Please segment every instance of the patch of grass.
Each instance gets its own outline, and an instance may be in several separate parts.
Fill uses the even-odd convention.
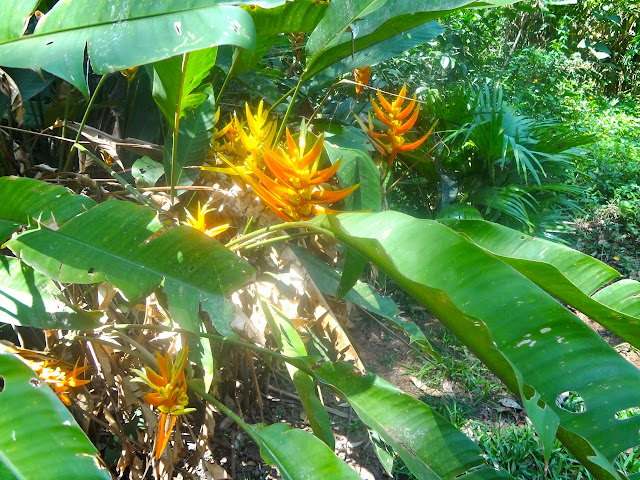
[[[409,366],[407,374],[415,375],[421,382],[430,387],[436,389],[440,388],[444,380],[448,380],[454,382],[465,389],[471,398],[474,405],[481,401],[487,401],[493,393],[501,389],[502,385],[487,367],[478,359],[455,337],[446,330],[439,330],[439,336],[435,336],[433,331],[426,333],[434,348],[441,354],[442,362],[438,363],[425,362],[420,366]]]

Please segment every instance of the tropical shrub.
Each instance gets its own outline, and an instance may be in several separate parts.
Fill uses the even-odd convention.
[[[482,220],[448,218],[425,220],[382,208],[381,180],[401,164],[402,155],[424,155],[430,124],[418,127],[418,105],[404,94],[378,98],[384,111],[366,130],[376,142],[351,123],[310,122],[326,102],[316,106],[313,95],[338,76],[388,58],[391,53],[431,38],[441,30],[430,21],[454,9],[479,5],[470,1],[428,2],[270,2],[244,7],[205,0],[145,4],[125,0],[94,5],[90,16],[83,1],[56,2],[23,37],[23,25],[39,2],[15,0],[1,5],[0,64],[14,69],[39,68],[57,76],[47,85],[52,113],[59,107],[63,89],[67,114],[75,108],[70,84],[88,100],[79,124],[64,116],[56,128],[75,131],[70,150],[47,143],[56,165],[24,166],[25,173],[48,172],[89,196],[43,180],[12,176],[0,177],[0,236],[4,246],[0,271],[0,321],[15,328],[0,350],[0,473],[3,478],[109,478],[115,463],[121,477],[146,462],[159,475],[170,476],[185,446],[176,431],[182,423],[197,425],[205,446],[212,429],[211,411],[228,416],[259,446],[262,457],[286,478],[358,478],[355,472],[335,455],[331,422],[316,386],[324,385],[348,402],[368,429],[399,457],[416,478],[512,478],[487,462],[478,446],[432,409],[366,370],[323,295],[346,299],[389,320],[424,354],[439,358],[418,326],[397,316],[397,307],[358,279],[369,260],[441,320],[522,401],[544,447],[548,463],[556,436],[597,479],[625,478],[611,463],[619,452],[639,444],[637,371],[565,306],[580,311],[638,348],[637,282],[621,280],[617,271],[579,252]],[[285,363],[314,434],[282,424],[249,424],[242,416],[238,390],[223,393],[227,364],[253,364],[253,354]],[[565,150],[553,145],[539,157],[500,152],[502,165],[511,162],[512,174],[540,178],[543,161],[558,161]],[[105,110],[122,108],[125,139],[90,126]],[[3,160],[12,174],[21,167],[14,146],[14,126],[2,126]],[[471,130],[502,127],[506,114],[500,102],[485,98],[498,106]],[[583,399],[584,411],[569,412],[560,401],[568,391]],[[101,433],[87,429],[93,443],[55,393]],[[87,174],[87,158],[112,177],[104,181]],[[20,99],[15,94],[6,118],[20,122]],[[123,457],[106,465],[99,455],[119,449]],[[243,381],[260,394],[254,368]],[[48,345],[47,355],[27,349],[42,340]],[[254,325],[255,320],[269,325],[270,340]],[[342,200],[347,213],[323,209]],[[293,116],[313,105],[308,122]],[[507,149],[518,150],[516,133],[507,139]],[[85,71],[85,46],[89,64],[99,79]],[[216,226],[205,216],[216,209]],[[240,108],[224,103],[227,94]]]

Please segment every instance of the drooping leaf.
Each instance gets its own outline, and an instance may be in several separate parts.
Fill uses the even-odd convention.
[[[328,446],[310,433],[303,430],[293,429],[287,424],[280,423],[264,427],[258,424],[252,427],[256,432],[259,442],[262,457],[271,464],[277,465],[280,473],[285,480],[311,479],[360,480],[360,477],[347,464],[338,458]],[[306,461],[301,461],[302,457]]]
[[[436,22],[432,21],[401,33],[363,49],[354,54],[327,67],[314,76],[309,82],[308,90],[313,91],[324,87],[328,84],[335,82],[337,78],[360,67],[373,66],[388,59],[396,56],[416,46],[429,42],[445,30]]]
[[[637,305],[636,295],[640,290],[638,282],[627,280],[614,283],[605,287],[606,284],[620,276],[618,272],[594,258],[561,245],[542,239],[529,236],[500,225],[487,222],[470,220],[442,220],[441,222],[470,238],[476,244],[496,255],[553,296],[582,312],[636,347],[640,346],[640,311],[631,305]]]
[[[60,225],[76,215],[95,205],[94,201],[87,197],[79,195],[75,195],[69,190],[63,187],[51,185],[38,181],[26,178],[10,177],[0,177],[0,242],[4,242],[10,235],[21,227],[30,224],[34,224],[36,220],[46,225],[56,224]]]
[[[327,411],[317,395],[316,386],[312,376],[291,364],[287,364],[287,369],[302,403],[315,436],[328,445],[331,450],[335,450],[335,441],[330,420]],[[304,357],[308,355],[305,345],[290,321],[280,312],[273,308],[265,302],[261,301],[262,310],[276,339],[280,352],[289,357]]]
[[[89,313],[76,308],[72,308],[68,303],[62,300],[62,294],[53,282],[47,277],[35,271],[15,258],[2,256],[0,260],[0,322],[8,323],[13,325],[28,326],[44,329],[53,329],[84,330],[99,327],[100,323]]]
[[[323,227],[332,230],[341,241],[373,261],[438,318],[457,336],[522,399],[547,449],[551,447],[548,438],[558,424],[556,435],[593,474],[602,479],[621,479],[611,463],[617,454],[640,443],[640,416],[617,420],[616,413],[640,404],[640,394],[635,387],[640,379],[640,371],[625,360],[597,334],[546,292],[505,262],[444,225],[430,220],[419,220],[397,212],[376,214],[353,213],[316,219]],[[558,397],[566,391],[577,392],[584,400],[585,412],[568,412],[556,404]]]
[[[197,333],[203,331],[203,326],[198,317],[200,302],[220,300],[247,281],[253,269],[213,239],[190,227],[174,228],[146,243],[148,239],[162,227],[151,209],[120,201],[106,201],[72,218],[57,229],[41,228],[28,230],[6,243],[23,261],[38,271],[58,281],[72,283],[92,283],[109,281],[134,305],[161,286],[166,294],[171,315],[180,326]],[[13,202],[17,200],[40,205],[42,201],[38,188],[31,188],[21,198],[9,200],[9,209],[12,205],[18,210],[22,207]],[[50,189],[42,188],[46,197],[52,201],[51,209],[55,208],[55,203],[72,203],[60,193],[58,198],[52,195]],[[14,185],[22,183],[28,188],[41,183],[26,179],[15,179]],[[208,352],[204,349],[195,351],[194,361]]]
[[[187,52],[224,44],[253,49],[255,34],[251,17],[241,8],[224,4],[216,0],[191,0],[187,1],[161,0],[149,3],[132,0],[97,0],[90,3],[76,0],[59,2],[44,16],[40,19],[32,35],[20,38],[13,36],[0,41],[0,56],[2,64],[10,67],[42,69],[68,81],[88,96],[88,90],[84,73],[84,54],[86,45],[93,70],[97,73],[102,74],[154,62]],[[18,27],[12,26],[11,31],[15,33]]]
[[[486,464],[481,450],[477,445],[424,403],[404,393],[389,383],[371,373],[364,375],[354,369],[352,365],[342,363],[325,363],[315,371],[317,378],[336,389],[339,393],[353,408],[363,422],[389,444],[402,459],[411,472],[420,480],[445,480],[457,478],[466,478],[469,473],[487,470],[492,473],[489,478],[500,479],[508,479],[512,478],[509,474]]]
[[[307,79],[329,66],[379,42],[438,18],[460,8],[475,6],[487,6],[503,4],[508,2],[490,0],[481,2],[466,0],[339,0],[332,1],[325,15],[312,34],[307,44],[307,70],[304,77]]]
[[[0,391],[0,468],[0,475],[10,471],[11,476],[1,478],[24,480],[57,480],[62,478],[72,480],[110,480],[111,476],[106,468],[99,463],[97,451],[66,408],[53,392],[32,370],[13,354],[3,351],[0,346],[0,376],[3,380],[3,387]]]

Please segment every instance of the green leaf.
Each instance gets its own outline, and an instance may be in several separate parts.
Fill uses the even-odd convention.
[[[4,0],[0,6],[0,18],[2,18],[2,22],[0,22],[0,43],[21,37],[25,29],[26,22],[30,14],[34,11],[40,0]]]
[[[480,469],[486,469],[492,473],[491,478],[513,478],[504,471],[498,471],[486,464],[481,450],[477,445],[424,403],[408,395],[384,380],[370,373],[364,375],[348,363],[325,363],[315,371],[317,379],[335,388],[338,392],[353,408],[363,422],[372,429],[393,448],[413,474],[420,480],[445,480],[457,478],[471,471],[476,472]]]
[[[333,0],[324,17],[312,34],[307,44],[307,70],[304,75],[307,79],[329,66],[377,43],[443,16],[460,8],[474,6],[489,6],[503,2],[487,1],[479,2],[467,0]]]
[[[198,317],[200,302],[219,301],[246,282],[253,271],[251,267],[213,239],[190,227],[183,226],[175,228],[145,243],[155,233],[162,227],[151,209],[120,201],[106,201],[73,218],[56,230],[47,228],[30,229],[6,243],[23,261],[40,272],[58,281],[72,283],[92,283],[107,281],[119,289],[131,304],[136,304],[162,285],[172,317],[181,327],[197,333],[203,332],[203,325]],[[37,188],[22,201],[37,203],[41,201]],[[203,355],[208,355],[205,347],[194,353],[194,360],[204,364]],[[18,179],[28,185],[34,184],[27,179]],[[61,198],[57,200],[66,203],[68,199]]]
[[[400,317],[398,307],[392,299],[379,296],[369,284],[359,283],[345,294],[344,298],[372,313],[379,315],[389,321],[408,335],[410,343],[416,345],[424,352],[440,361],[440,355],[433,348],[426,337],[415,323]],[[323,261],[301,248],[290,245],[292,249],[320,291],[327,295],[336,296],[341,279],[341,275]]]
[[[48,329],[86,330],[95,328],[101,325],[90,313],[72,307],[64,301],[61,293],[54,283],[47,277],[35,271],[15,258],[2,256],[0,260],[0,322],[16,325]]]
[[[635,387],[640,379],[640,371],[625,360],[596,333],[541,288],[505,262],[444,225],[430,220],[419,220],[397,212],[390,211],[377,214],[354,213],[321,217],[316,222],[333,232],[339,240],[373,261],[403,288],[428,309],[490,368],[526,403],[529,415],[548,447],[549,432],[559,423],[556,435],[579,460],[599,479],[620,479],[611,462],[619,453],[640,443],[640,416],[617,421],[616,413],[640,404],[640,394]],[[586,411],[579,413],[568,412],[556,404],[559,395],[568,391],[577,392],[584,400]]]
[[[357,184],[361,185],[344,200],[348,210],[364,210],[379,211],[381,206],[380,173],[365,146],[368,140],[361,130],[354,127],[345,126],[343,127],[335,127],[325,134],[324,146],[332,164],[341,159],[341,164],[337,172],[338,178],[342,187],[345,188]]]
[[[34,372],[13,354],[0,350],[0,376],[4,381],[4,386],[0,391],[0,461],[2,478],[14,478],[21,480],[57,480],[63,478],[67,480],[110,480],[111,476],[106,468],[100,464],[95,448],[78,425],[73,417],[49,387],[36,376]],[[3,474],[8,471],[12,474],[8,477]]]
[[[494,254],[535,283],[551,295],[580,311],[636,347],[640,347],[640,314],[636,295],[640,290],[638,282],[627,280],[617,282],[605,287],[610,281],[620,277],[619,273],[607,265],[592,257],[555,243],[526,235],[503,226],[487,222],[470,220],[441,220],[450,228],[465,235],[476,244]]]
[[[70,0],[57,3],[47,14],[40,19],[32,35],[20,38],[6,38],[0,44],[0,56],[2,65],[13,67],[42,69],[68,81],[88,97],[88,91],[84,71],[84,54],[86,46],[93,69],[96,73],[102,74],[153,62],[188,52],[223,44],[254,48],[255,33],[250,15],[239,7],[224,5],[215,0],[160,0],[152,2],[140,2],[133,0],[97,0],[89,5],[80,0]],[[12,32],[17,30],[17,26],[11,26]]]
[[[287,369],[297,391],[315,436],[328,445],[331,450],[335,450],[335,441],[328,413],[316,392],[316,387],[312,376],[291,364],[287,364]],[[284,314],[261,300],[260,302],[262,310],[282,354],[291,357],[304,357],[308,355],[305,345],[292,324]]]
[[[326,444],[308,432],[297,429],[292,429],[289,425],[281,423],[264,427],[257,425],[252,426],[258,439],[262,457],[268,462],[277,466],[282,477],[287,480],[311,479],[360,480],[359,476],[348,465],[338,458]]]
[[[336,298],[340,300],[354,287],[359,280],[368,262],[368,260],[350,248],[346,248],[344,263],[342,274],[340,277],[340,282],[336,291]]]
[[[49,225],[53,224],[60,225],[76,215],[95,205],[94,201],[87,197],[75,195],[67,188],[51,185],[27,178],[9,177],[0,177],[0,242],[4,242],[10,235],[21,227],[37,222]]]
[[[437,22],[433,21],[396,35],[357,52],[352,56],[350,56],[327,67],[313,77],[308,86],[309,90],[313,91],[324,87],[329,83],[335,82],[338,77],[355,69],[365,66],[373,66],[390,58],[397,56],[414,47],[428,42],[445,31]]]
[[[153,187],[159,179],[164,173],[164,169],[163,165],[145,156],[135,161],[132,166],[131,173],[135,180],[138,187]]]
[[[185,111],[199,107],[207,98],[204,93],[193,93],[194,89],[200,85],[215,63],[217,54],[217,46],[189,53],[186,61],[184,78],[182,74],[183,55],[177,56],[158,62],[153,65],[155,73],[154,78],[153,97],[162,112],[170,125],[174,124],[176,110],[179,100],[181,104],[180,118],[185,116]]]
[[[320,21],[328,6],[328,2],[320,2],[316,0],[298,0],[291,2],[287,2],[274,8],[263,8],[254,5],[244,8],[251,15],[256,31],[256,47],[254,51],[245,49],[239,51],[232,75],[237,75],[253,68],[270,48],[281,33],[304,32],[311,32]]]
[[[215,123],[215,103],[211,86],[207,86],[204,92],[207,96],[206,100],[197,108],[186,112],[186,117],[179,122],[178,144],[176,161],[176,177],[172,183],[176,185],[192,185],[199,173],[199,169],[189,169],[184,167],[203,165],[209,151]],[[164,160],[165,178],[171,179],[171,172],[173,137],[172,134],[164,148]]]

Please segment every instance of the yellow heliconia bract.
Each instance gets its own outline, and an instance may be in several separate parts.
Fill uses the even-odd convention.
[[[210,229],[207,228],[206,220],[205,218],[206,214],[212,211],[208,204],[202,206],[198,202],[198,207],[197,216],[195,217],[186,209],[185,209],[187,220],[181,224],[190,226],[198,230],[212,238],[227,230],[230,226],[229,224],[223,224]]]

